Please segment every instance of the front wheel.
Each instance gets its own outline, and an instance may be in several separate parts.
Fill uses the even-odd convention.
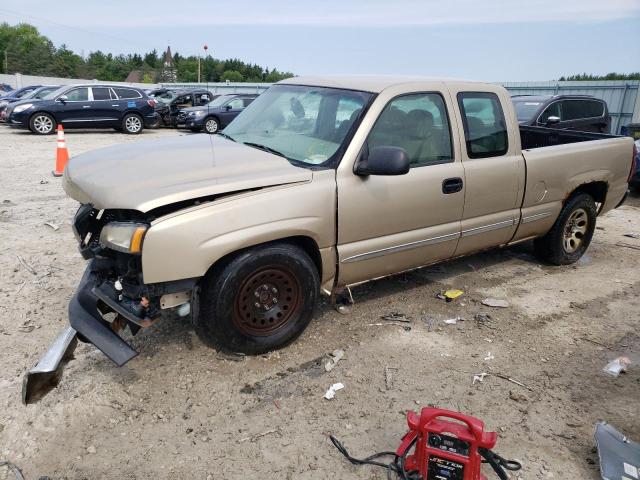
[[[540,258],[554,265],[565,265],[573,263],[580,259],[590,244],[595,228],[597,215],[595,203],[591,195],[580,193],[571,197],[564,206],[558,218],[551,229],[545,236],[535,240],[534,244],[536,253]]]
[[[311,320],[319,291],[319,275],[314,263],[306,252],[295,245],[284,243],[264,246],[246,250],[220,266],[211,270],[205,277],[201,286],[201,307],[196,319],[196,332],[205,343],[236,353],[259,354],[283,347],[297,338],[305,329]]]
[[[213,117],[208,117],[210,118],[205,119],[204,126],[206,132],[210,134],[214,134],[218,132],[219,128],[219,122],[217,118]]]
[[[39,135],[48,135],[53,133],[56,128],[56,122],[54,118],[50,115],[46,113],[35,113],[31,118],[29,123],[29,127],[32,132]]]
[[[131,113],[126,115],[125,115],[122,121],[122,128],[125,133],[130,134],[138,134],[142,131],[144,126],[142,118],[136,114]]]

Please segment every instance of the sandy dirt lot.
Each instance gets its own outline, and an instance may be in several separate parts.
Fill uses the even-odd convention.
[[[364,285],[354,290],[355,304],[345,316],[323,303],[309,329],[288,349],[236,362],[208,348],[197,339],[188,321],[171,316],[130,340],[141,355],[119,370],[94,347],[80,345],[59,387],[38,404],[26,407],[20,401],[22,376],[38,359],[67,322],[66,307],[84,268],[69,222],[78,205],[64,195],[59,179],[52,178],[56,137],[38,137],[0,125],[0,459],[17,463],[29,480],[45,474],[54,479],[246,479],[384,478],[384,472],[373,467],[354,467],[344,460],[332,446],[327,435],[336,434],[356,457],[396,448],[406,428],[405,412],[429,405],[463,411],[485,420],[488,428],[500,432],[496,452],[523,462],[524,468],[514,479],[599,479],[593,439],[594,423],[603,419],[640,441],[640,356],[638,263],[640,250],[618,246],[618,242],[640,247],[640,240],[624,237],[625,232],[640,232],[640,199],[632,197],[625,206],[602,217],[588,253],[577,265],[561,268],[542,265],[532,256],[530,244],[481,254]],[[107,131],[66,133],[71,155],[105,146],[182,134],[171,130],[149,131],[138,137]],[[616,379],[601,372],[605,364],[622,353],[636,362],[627,373]],[[410,332],[397,325],[375,325],[389,312],[400,312],[411,318]],[[346,354],[331,373],[325,372],[319,360],[338,347]],[[448,287],[462,288],[464,295],[450,304],[434,297]],[[493,310],[480,304],[488,295],[509,300],[510,308]],[[336,381],[346,385],[331,402],[322,398],[325,390]],[[483,323],[474,319],[477,313],[490,313],[491,321]],[[473,375],[488,372],[483,382],[472,383]],[[385,367],[393,368],[390,386],[385,381]],[[500,375],[518,379],[526,388],[502,379]],[[456,325],[444,324],[445,318],[462,317]],[[0,480],[13,476],[0,469]],[[61,226],[56,231],[44,222]]]

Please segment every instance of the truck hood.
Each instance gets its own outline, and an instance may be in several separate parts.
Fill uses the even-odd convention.
[[[91,203],[96,209],[129,209],[146,212],[158,207],[196,198],[251,189],[308,181],[312,180],[312,171],[293,166],[284,158],[213,135],[198,134],[119,145],[96,150],[71,158],[64,172],[63,188],[70,197],[82,203]]]

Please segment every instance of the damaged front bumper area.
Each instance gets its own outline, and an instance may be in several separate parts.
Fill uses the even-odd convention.
[[[197,279],[192,279],[149,285],[143,284],[140,256],[117,252],[100,245],[97,239],[101,229],[108,219],[99,220],[106,215],[96,216],[94,211],[89,216],[89,209],[83,206],[76,215],[74,227],[80,240],[80,250],[83,257],[89,261],[79,285],[68,306],[69,326],[61,333],[35,367],[27,372],[23,381],[22,401],[26,404],[34,403],[43,397],[59,383],[65,365],[72,359],[78,340],[93,344],[119,367],[139,354],[117,333],[127,327],[134,336],[140,329],[151,326],[160,317],[160,308],[167,308],[168,298],[177,298],[168,307],[191,301],[190,295]]]

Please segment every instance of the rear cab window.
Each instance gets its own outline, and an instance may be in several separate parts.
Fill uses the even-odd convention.
[[[505,155],[508,150],[508,137],[504,113],[498,96],[491,92],[459,92],[457,98],[462,117],[468,158],[485,158]]]

